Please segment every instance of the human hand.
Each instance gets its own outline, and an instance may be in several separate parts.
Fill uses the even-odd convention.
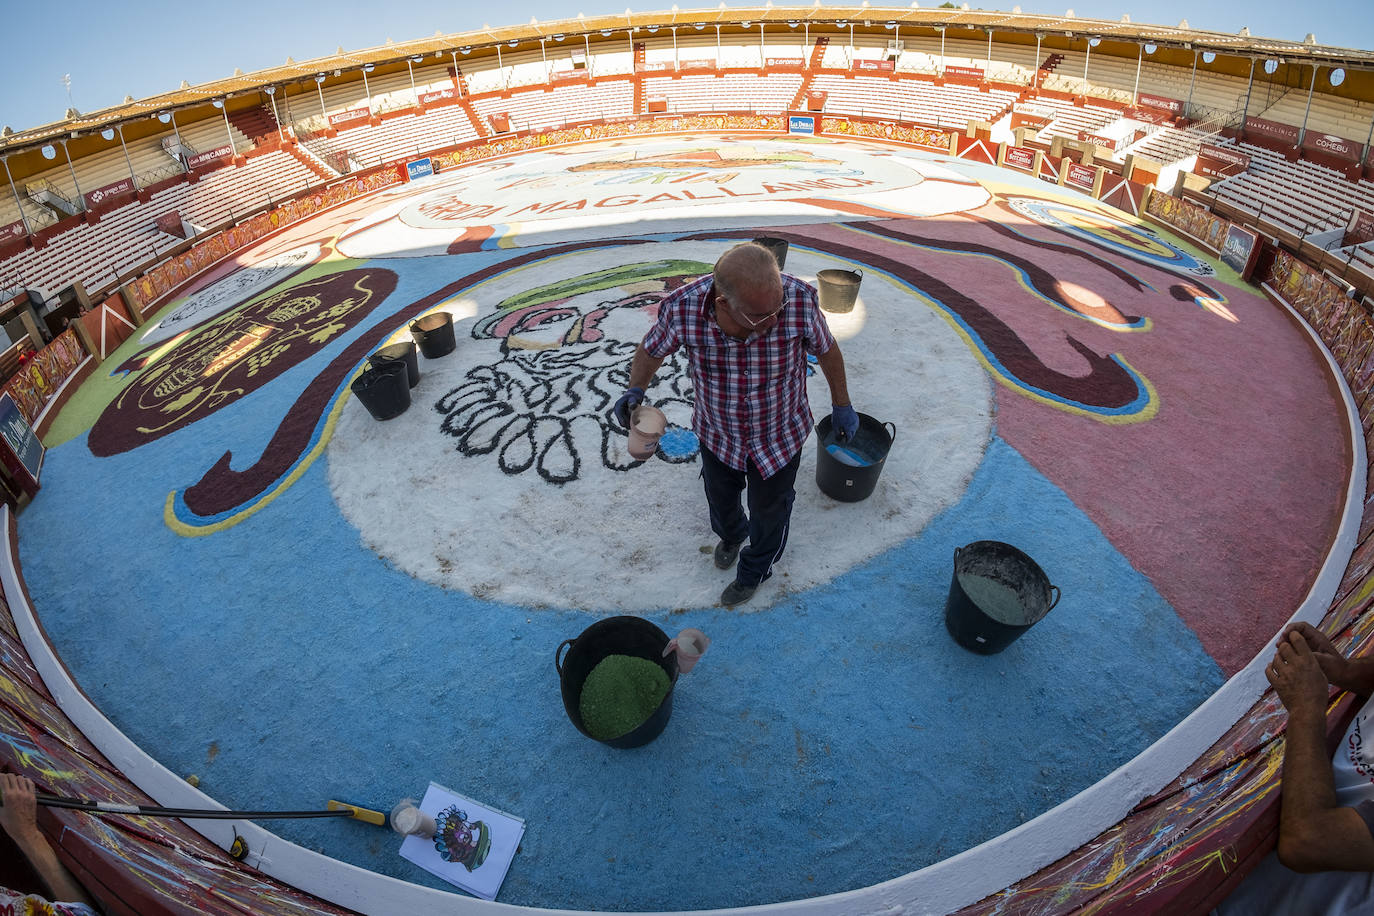
[[[1298,634],[1303,638],[1329,682],[1343,687],[1349,673],[1349,661],[1334,645],[1329,637],[1319,629],[1306,622],[1299,622],[1286,627],[1280,638],[1280,644],[1292,634]]]
[[[35,787],[31,780],[16,774],[6,773],[0,775],[0,825],[9,836],[17,842],[37,832]]]
[[[832,424],[840,441],[847,441],[852,440],[857,432],[859,423],[858,416],[852,405],[833,405],[832,410]]]
[[[1298,711],[1324,711],[1329,694],[1326,675],[1303,635],[1296,632],[1289,632],[1280,642],[1272,662],[1265,670],[1266,676],[1291,716]]]
[[[631,421],[631,414],[633,410],[644,402],[645,390],[636,386],[628,388],[617,401],[614,407],[614,414],[617,420],[625,429],[629,429]]]

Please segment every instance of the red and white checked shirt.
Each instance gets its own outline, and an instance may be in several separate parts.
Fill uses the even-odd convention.
[[[836,343],[819,308],[816,289],[790,275],[782,274],[784,306],[775,323],[765,332],[740,341],[723,333],[714,318],[715,288],[710,274],[675,291],[661,302],[656,323],[641,342],[648,355],[661,359],[686,346],[694,397],[693,428],[703,446],[734,469],[745,470],[750,459],[767,479],[796,456],[813,425],[806,389],[808,352],[820,357]]]

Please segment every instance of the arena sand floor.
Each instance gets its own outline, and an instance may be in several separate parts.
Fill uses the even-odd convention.
[[[336,797],[383,809],[435,782],[526,819],[527,828],[498,900],[532,906],[656,910],[768,903],[857,888],[905,874],[998,835],[1088,787],[1150,745],[1266,646],[1310,585],[1334,533],[1349,465],[1340,404],[1317,351],[1288,316],[1189,244],[1069,190],[948,157],[850,142],[721,137],[592,144],[490,160],[387,191],[294,226],[213,270],[143,327],[68,401],[51,432],[41,494],[19,519],[21,559],[38,616],[80,685],[115,724],[159,760],[231,808],[310,808]],[[816,489],[814,439],[806,443],[788,553],[752,602],[729,611],[713,605],[730,575],[714,569],[682,357],[667,363],[649,392],[673,424],[656,458],[633,462],[609,410],[626,383],[629,357],[667,291],[704,272],[729,245],[762,233],[790,240],[786,271],[813,282],[825,267],[863,271],[859,303],[828,320],[845,354],[854,405],[897,431],[873,497],[841,504]],[[638,613],[670,633],[697,626],[714,640],[702,664],[679,680],[667,731],[643,749],[617,751],[579,735],[562,709],[554,650],[601,616]],[[985,538],[1025,549],[1062,591],[1062,603],[1004,652],[980,657],[954,644],[942,622],[955,548]],[[435,310],[453,315],[457,351],[425,361],[407,413],[378,423],[348,391],[370,352],[409,337],[408,322]],[[398,856],[399,837],[353,822],[273,822],[279,836],[391,876],[448,887]],[[829,414],[828,389],[818,375],[809,384],[814,413]]]

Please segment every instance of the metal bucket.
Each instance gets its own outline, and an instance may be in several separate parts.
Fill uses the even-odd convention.
[[[862,272],[839,269],[822,269],[817,274],[820,308],[824,311],[837,314],[851,312],[856,302],[862,277]]]

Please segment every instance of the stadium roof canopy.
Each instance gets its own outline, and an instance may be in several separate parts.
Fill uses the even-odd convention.
[[[1301,42],[1191,29],[1183,22],[1176,27],[1097,19],[949,8],[811,7],[723,8],[676,10],[566,19],[447,34],[295,62],[289,58],[284,65],[178,89],[89,113],[69,112],[74,116],[62,121],[0,136],[0,153],[18,153],[56,139],[60,139],[240,95],[310,80],[337,71],[353,71],[368,65],[402,64],[432,56],[451,57],[513,43],[625,32],[647,28],[716,26],[748,29],[756,24],[826,26],[867,31],[890,28],[953,29],[1105,40],[1205,52],[1243,58],[1276,58],[1285,64],[1374,71],[1374,52]]]

